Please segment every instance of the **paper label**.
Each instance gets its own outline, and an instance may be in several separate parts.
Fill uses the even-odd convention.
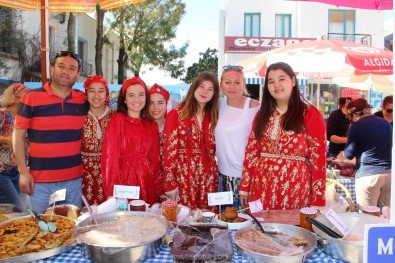
[[[209,193],[208,196],[208,205],[211,206],[229,204],[233,204],[233,192],[231,191],[227,191],[229,192],[225,192]]]
[[[326,218],[342,233],[344,237],[347,237],[350,233],[350,231],[348,227],[344,221],[339,217],[333,209],[329,209],[325,215]]]
[[[113,196],[117,198],[118,198],[139,199],[140,189],[140,187],[138,186],[132,186],[118,185],[114,185],[114,191]]]
[[[61,201],[65,200],[66,196],[66,189],[63,189],[59,190],[55,192],[50,195],[49,204],[50,205],[55,202],[60,201]]]
[[[257,199],[257,200],[250,202],[249,203],[249,208],[251,213],[253,213],[258,212],[263,210],[263,205],[260,199]]]

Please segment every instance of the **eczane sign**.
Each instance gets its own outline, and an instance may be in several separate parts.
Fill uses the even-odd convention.
[[[315,40],[315,38],[277,38],[255,37],[225,37],[225,53],[259,53],[264,52],[270,50],[274,48],[279,48],[288,45],[305,41]]]

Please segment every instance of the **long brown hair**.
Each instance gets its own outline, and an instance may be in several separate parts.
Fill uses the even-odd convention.
[[[196,89],[200,86],[203,81],[208,81],[212,82],[214,89],[214,93],[213,97],[205,106],[203,110],[211,116],[211,129],[215,129],[218,119],[218,112],[219,90],[219,86],[218,79],[216,75],[208,71],[204,71],[199,74],[194,80],[190,87],[184,100],[180,104],[181,108],[180,117],[183,120],[189,117],[192,117],[198,113],[199,105],[194,95]]]
[[[287,110],[284,114],[281,119],[281,127],[285,130],[289,131],[293,131],[296,133],[300,133],[305,130],[304,117],[304,113],[307,109],[307,105],[301,97],[298,85],[295,74],[292,68],[287,64],[283,62],[279,62],[270,65],[267,70],[263,91],[263,95],[262,100],[261,107],[259,111],[255,120],[256,124],[254,132],[257,139],[261,137],[266,130],[269,119],[275,110],[277,105],[276,100],[272,96],[269,91],[268,86],[268,75],[270,71],[275,70],[281,70],[285,72],[291,79],[295,77],[295,86],[293,87]]]

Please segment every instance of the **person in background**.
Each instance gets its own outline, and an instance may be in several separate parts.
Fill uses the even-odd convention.
[[[170,111],[166,119],[164,130],[164,149],[163,153],[164,163],[164,176],[165,180],[164,187],[165,192],[172,200],[176,200],[180,199],[180,203],[192,209],[199,209],[216,210],[216,207],[208,207],[208,193],[217,192],[218,188],[218,180],[217,165],[215,159],[215,149],[214,130],[216,126],[218,117],[219,83],[215,74],[208,72],[201,72],[194,80],[187,93],[186,97],[180,104]]]
[[[382,111],[377,111],[379,112],[374,113],[375,116],[383,118],[386,120],[393,126],[393,95],[389,95],[391,96],[387,96],[383,99],[382,106]]]
[[[240,197],[243,207],[248,208],[248,202],[260,199],[265,210],[287,210],[298,209],[308,206],[325,206],[326,175],[325,171],[326,161],[325,124],[322,114],[311,105],[306,103],[301,97],[295,73],[287,63],[279,62],[270,65],[267,70],[263,92],[262,104],[254,122],[247,146],[242,176],[240,186]]]
[[[352,122],[348,135],[348,140],[344,150],[344,156],[348,159],[352,159],[356,156],[356,168],[355,181],[356,201],[360,207],[367,205],[382,207],[390,205],[391,189],[391,166],[392,136],[392,128],[388,121],[378,117],[371,115],[371,107],[363,97],[350,102],[347,107],[348,111],[348,116]]]
[[[167,104],[170,98],[170,93],[165,89],[161,86],[155,83],[149,90],[150,98],[148,112],[151,117],[158,125],[159,130],[160,150],[160,156],[161,164],[160,175],[158,179],[159,183],[158,186],[163,186],[163,143],[164,138],[163,137],[163,131],[165,122],[165,118],[167,113]],[[163,192],[163,188],[157,188],[157,196],[160,196],[161,201],[167,197],[161,195],[165,192]]]
[[[244,75],[241,66],[224,66],[220,84],[220,88],[225,97],[219,101],[219,115],[217,125],[215,129],[216,151],[216,155],[218,164],[219,176],[219,191],[233,191],[233,206],[239,209],[241,208],[239,197],[239,188],[245,154],[246,147],[251,130],[253,120],[259,109],[259,101],[249,98],[244,80]]]
[[[101,76],[89,76],[84,83],[86,99],[89,104],[89,111],[82,128],[82,156],[83,170],[82,191],[90,205],[98,205],[107,200],[107,198],[104,194],[102,183],[101,160],[101,152],[105,130],[110,119],[115,114],[115,110],[109,108],[110,96],[107,81]]]
[[[88,111],[84,92],[71,88],[79,77],[80,63],[78,55],[68,51],[60,51],[56,55],[50,68],[51,81],[46,83],[43,88],[34,89],[23,95],[20,101],[15,121],[13,136],[14,143],[13,147],[20,174],[20,187],[22,192],[30,196],[30,207],[41,214],[48,207],[51,194],[59,190],[66,189],[65,200],[55,204],[72,204],[81,208],[82,202],[81,195],[82,181],[81,136],[82,126]],[[29,149],[28,165],[26,159],[25,135],[28,129]]]
[[[20,198],[20,193],[19,180],[20,176],[18,171],[16,162],[12,148],[13,144],[12,135],[15,117],[19,101],[23,94],[29,90],[25,85],[18,83],[10,85],[8,88],[6,88],[3,94],[0,98],[0,102],[2,107],[0,110],[0,194],[0,203],[13,204],[21,209],[24,208]]]
[[[159,133],[158,126],[155,122],[151,120],[148,114],[149,100],[149,93],[145,83],[140,77],[133,77],[128,79],[124,82],[118,95],[117,108],[117,112],[111,119],[106,129],[102,150],[102,157],[101,161],[103,178],[103,187],[105,195],[109,197],[113,195],[114,185],[120,185],[140,187],[140,199],[151,205],[156,202],[159,183],[158,181],[160,169],[159,140]]]
[[[344,150],[344,148],[347,142],[347,133],[350,125],[350,121],[346,116],[348,103],[352,100],[350,97],[341,97],[338,101],[339,108],[331,113],[327,121],[327,139],[329,140],[329,144],[327,153],[327,157],[332,157],[336,158],[340,152]]]

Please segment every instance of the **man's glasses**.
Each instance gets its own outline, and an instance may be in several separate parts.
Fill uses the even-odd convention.
[[[393,113],[393,109],[385,109],[386,113]]]
[[[232,70],[237,71],[242,71],[243,69],[243,67],[242,66],[234,65],[225,65],[227,66],[223,66],[223,70],[226,71]]]

